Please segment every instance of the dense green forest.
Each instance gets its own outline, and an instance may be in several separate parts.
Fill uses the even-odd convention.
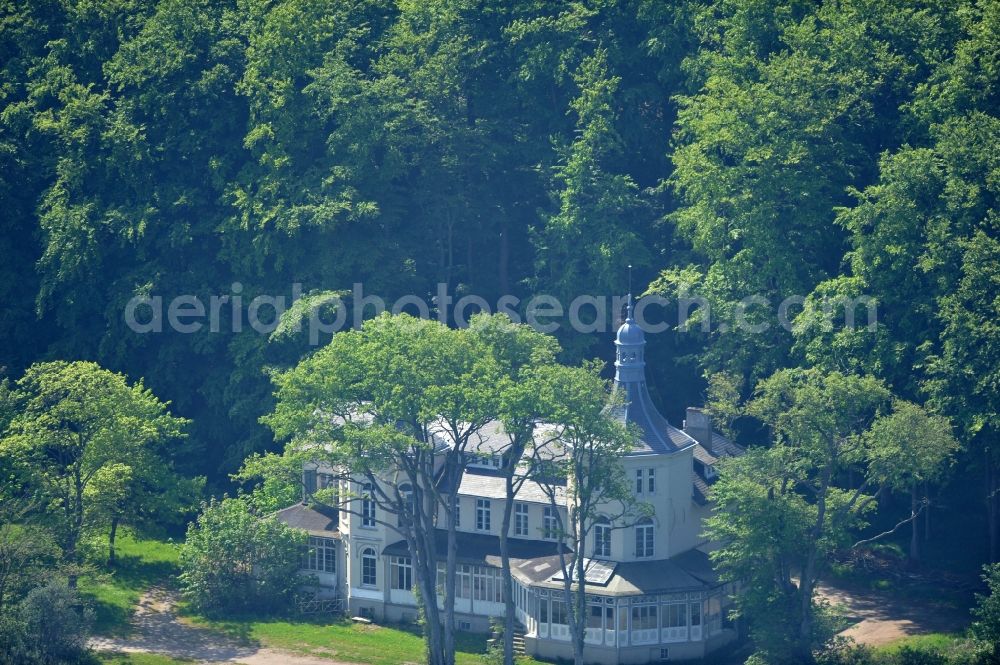
[[[248,454],[277,448],[261,417],[275,409],[267,368],[291,366],[311,348],[306,333],[276,337],[224,324],[218,332],[135,334],[122,315],[134,295],[269,296],[351,289],[356,283],[390,301],[410,293],[429,300],[442,282],[455,297],[548,294],[561,298],[625,293],[630,263],[636,290],[675,298],[686,289],[711,307],[712,325],[648,336],[650,384],[665,413],[677,422],[685,405],[704,403],[709,382],[715,410],[748,444],[765,439],[758,420],[741,409],[760,381],[785,368],[875,375],[897,395],[947,417],[962,447],[952,470],[930,494],[965,534],[961,544],[980,560],[1000,557],[1000,4],[994,0],[793,0],[779,4],[757,0],[503,0],[234,0],[2,0],[0,9],[0,365],[11,382],[38,360],[89,360],[138,380],[191,423],[179,469],[221,491]],[[749,295],[768,299],[752,316],[773,318],[778,302],[800,295],[790,328],[774,325],[759,333],[729,325]],[[824,303],[864,296],[877,303],[877,327],[824,325]],[[565,328],[559,334],[567,362],[611,354],[610,333],[582,335]]]

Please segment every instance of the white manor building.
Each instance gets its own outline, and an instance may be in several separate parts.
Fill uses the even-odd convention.
[[[698,659],[736,639],[736,627],[726,620],[733,588],[720,582],[710,563],[701,524],[709,512],[708,489],[715,477],[713,465],[720,457],[742,454],[742,449],[712,430],[707,414],[689,407],[682,430],[672,426],[653,405],[644,378],[644,332],[632,318],[630,305],[628,317],[617,332],[615,389],[626,394],[619,418],[637,426],[643,435],[623,462],[637,498],[653,506],[654,516],[630,525],[597,524],[587,545],[589,606],[586,645],[586,661],[610,665]],[[359,497],[349,511],[339,511],[311,500],[311,492],[337,482],[332,468],[316,465],[305,470],[306,501],[277,512],[279,520],[308,532],[310,545],[303,568],[317,577],[321,593],[341,598],[348,613],[386,621],[413,621],[417,615],[408,545],[396,531],[383,525],[375,500],[365,500],[366,489],[362,482],[341,488],[341,496]],[[499,537],[505,500],[505,483],[498,471],[507,441],[498,423],[488,426],[459,484],[458,569],[456,609],[458,628],[486,632],[493,617],[503,617]],[[544,658],[573,658],[556,539],[550,537],[555,521],[547,494],[529,479],[516,496],[509,541],[517,618],[527,653]],[[439,552],[446,552],[446,531],[439,530]]]

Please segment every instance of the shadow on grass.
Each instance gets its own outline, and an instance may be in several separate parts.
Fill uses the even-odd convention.
[[[257,621],[265,621],[269,619],[248,616],[230,617],[224,619],[212,619],[187,610],[179,610],[178,615],[187,619],[186,623],[200,629],[207,630],[218,633],[236,642],[242,646],[253,647],[260,647],[260,641],[253,637],[253,623]]]
[[[81,593],[89,599],[94,612],[94,629],[97,634],[122,636],[129,633],[131,617],[142,594],[152,586],[171,586],[179,570],[176,560],[165,548],[173,546],[153,541],[133,541],[125,543],[116,563],[111,569],[104,565],[94,568],[92,572],[83,576],[80,583]],[[144,549],[153,550],[147,553]]]
[[[90,651],[78,661],[76,665],[179,665],[199,662],[193,659],[172,657],[159,654],[137,653],[129,653],[116,651],[96,653]]]

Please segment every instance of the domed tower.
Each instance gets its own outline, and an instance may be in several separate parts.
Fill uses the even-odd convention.
[[[626,319],[618,329],[615,342],[617,354],[615,363],[616,371],[615,380],[616,384],[639,382],[645,384],[644,371],[645,364],[644,359],[645,336],[643,331],[633,318],[634,309],[630,293],[628,299]]]
[[[643,433],[631,454],[654,454],[671,453],[691,445],[695,442],[682,431],[670,425],[655,407],[650,397],[646,383],[644,354],[645,346],[645,333],[634,318],[634,306],[629,293],[626,318],[616,334],[615,391],[622,393],[624,404],[618,411],[620,419],[625,423],[635,423]]]

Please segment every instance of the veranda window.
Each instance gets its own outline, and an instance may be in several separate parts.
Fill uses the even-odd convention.
[[[658,606],[654,604],[646,604],[642,605],[634,605],[631,609],[631,617],[632,621],[630,638],[632,644],[641,644],[656,643],[658,640]]]
[[[672,603],[664,606],[663,629],[662,641],[666,642],[687,641],[687,603]]]
[[[326,573],[336,573],[336,547],[335,540],[330,538],[309,536],[308,542],[303,564],[303,569]]]
[[[410,557],[392,557],[390,560],[390,580],[392,589],[396,589],[409,591],[413,589],[412,568],[412,561]]]

